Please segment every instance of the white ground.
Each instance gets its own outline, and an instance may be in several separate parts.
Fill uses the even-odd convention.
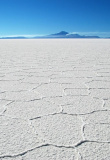
[[[80,39],[76,40],[68,39],[51,40],[0,40],[0,160],[110,160],[110,40],[98,39],[100,40]]]

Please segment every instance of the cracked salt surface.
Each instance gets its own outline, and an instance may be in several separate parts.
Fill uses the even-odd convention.
[[[102,39],[89,39],[85,40],[79,39],[61,39],[45,40],[0,40],[0,117],[0,160],[110,160],[110,56],[109,52],[110,40]]]
[[[89,88],[93,88],[100,89],[101,88],[106,89],[110,89],[110,82],[106,81],[100,81],[96,80],[98,81],[93,81],[86,83],[89,87]]]
[[[39,118],[41,119],[34,120],[32,124],[36,129],[39,135],[42,135],[43,138],[47,143],[56,145],[61,146],[71,146],[75,144],[81,140],[82,139],[81,130],[80,132],[81,128],[80,126],[81,124],[80,118],[79,120],[76,116],[63,115],[57,114],[59,115],[52,115],[45,117]]]
[[[97,111],[104,110],[102,104],[104,102],[98,99],[93,98],[89,96],[80,96],[80,97],[75,96],[71,98],[73,99],[73,101],[72,105],[70,102],[70,104],[66,104],[61,107],[63,107],[63,111],[69,114],[75,114],[79,115],[83,114],[81,115],[85,114],[89,114]]]
[[[5,155],[13,155],[18,154],[22,152],[30,149],[36,147],[34,146],[38,146],[40,142],[37,136],[37,135],[34,134],[26,121],[15,119],[9,118],[4,116],[0,116],[0,123],[1,121],[0,128],[0,157],[5,157]]]
[[[36,101],[22,102],[14,102],[10,104],[7,108],[6,112],[5,113],[6,115],[10,115],[10,116],[19,118],[23,119],[21,118],[26,119],[34,119],[34,118],[50,114],[59,113],[61,110],[62,109],[58,106],[54,104],[51,104],[51,103],[44,100],[34,100]]]
[[[85,138],[90,140],[91,141],[103,142],[107,142],[110,143],[110,124],[86,124],[84,127],[84,132]]]
[[[81,159],[84,160],[109,160],[110,158],[110,144],[92,142],[87,142],[89,143],[84,143],[80,146],[77,148],[77,149],[81,155]]]

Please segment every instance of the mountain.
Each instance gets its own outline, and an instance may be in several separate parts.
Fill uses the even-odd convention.
[[[39,36],[33,37],[36,38],[101,38],[98,36],[90,36],[75,34],[69,34],[69,33],[65,31],[61,31],[61,32],[49,35],[43,36],[37,37]]]
[[[68,32],[62,31],[61,32],[54,34],[49,35],[52,36],[57,36],[55,37],[60,36],[65,36],[69,34]]]
[[[62,32],[57,33],[44,36],[40,36],[30,37],[19,36],[15,37],[4,37],[0,38],[1,39],[41,39],[56,38],[69,38],[67,39],[72,38],[70,39],[75,38],[91,38],[89,39],[94,38],[101,38],[98,36],[89,36],[85,35],[73,34],[69,34],[69,33],[65,31],[60,31]]]
[[[67,34],[68,36],[69,33],[65,31],[61,31],[61,32],[49,35],[43,36],[37,36],[33,38],[65,38]]]
[[[70,38],[101,38],[98,36],[89,36],[76,34],[70,34],[65,37]]]

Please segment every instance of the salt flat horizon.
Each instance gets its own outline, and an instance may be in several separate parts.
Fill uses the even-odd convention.
[[[109,160],[110,158],[110,100],[110,39],[24,39],[13,39],[0,39],[0,159],[3,160],[79,160]]]

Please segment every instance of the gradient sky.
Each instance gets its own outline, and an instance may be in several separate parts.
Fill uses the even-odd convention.
[[[60,32],[62,30],[70,32],[82,33],[99,35],[103,35],[110,36],[110,0],[0,0],[0,36],[13,35],[43,35]]]

